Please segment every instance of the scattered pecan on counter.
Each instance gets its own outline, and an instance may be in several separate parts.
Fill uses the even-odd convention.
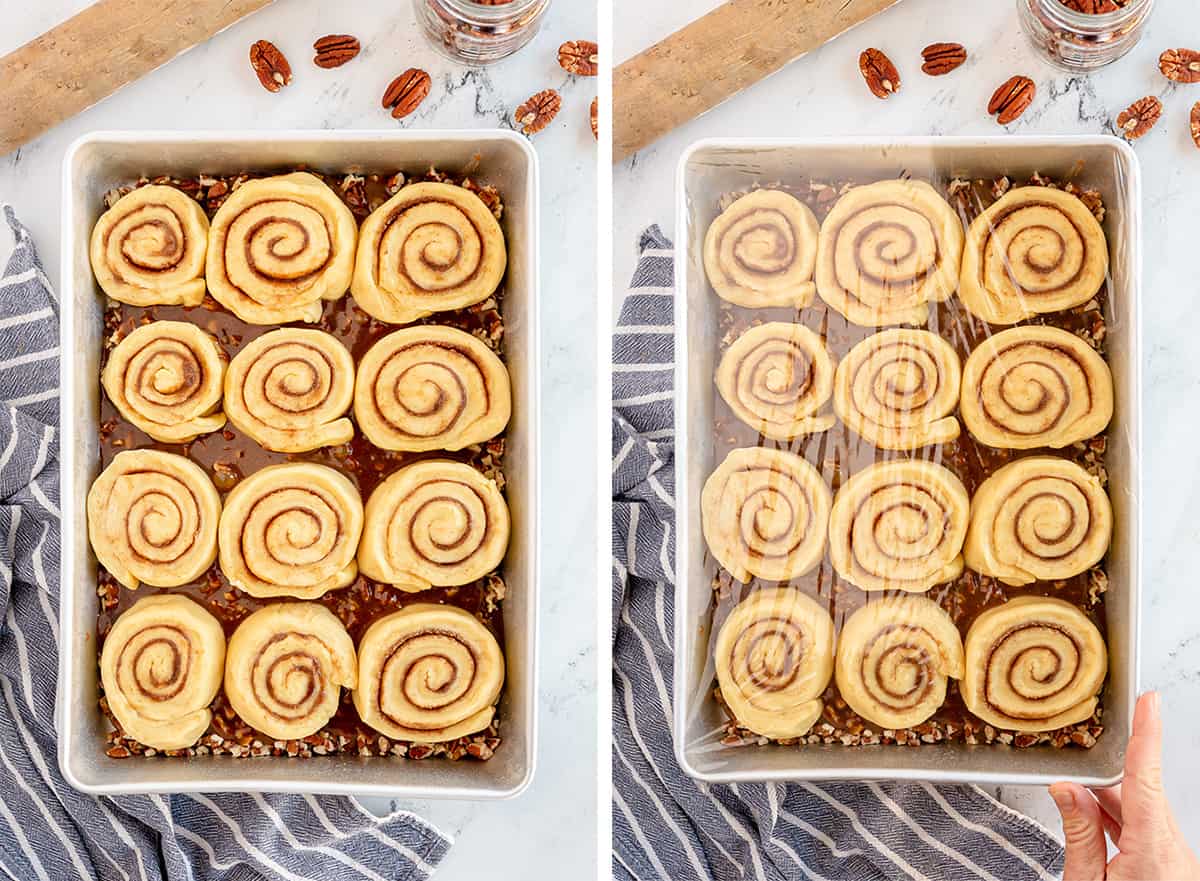
[[[598,141],[598,98],[594,98],[590,106],[590,126],[594,136]]]
[[[1192,139],[1198,149],[1200,146],[1200,100],[1191,108],[1190,119],[1190,131]]]
[[[1030,78],[1018,74],[1004,82],[994,93],[987,107],[988,115],[997,115],[997,122],[1002,125],[1007,125],[1020,117],[1031,104],[1036,94],[1036,86]]]
[[[292,81],[292,70],[285,56],[274,44],[266,40],[260,40],[251,45],[249,56],[251,65],[263,87],[274,94]]]
[[[582,40],[565,42],[558,48],[558,63],[563,69],[572,74],[580,76],[596,76],[598,71],[598,47],[596,43],[591,41]]]
[[[339,67],[351,60],[358,55],[361,49],[361,45],[358,39],[352,35],[332,34],[317,39],[313,45],[315,54],[314,64],[319,67],[327,69]]]
[[[868,48],[861,53],[859,59],[859,67],[869,89],[877,98],[886,99],[898,91],[900,87],[900,76],[895,66],[888,56],[880,50],[875,48]]]
[[[1118,115],[1117,120],[1117,126],[1123,136],[1130,141],[1142,137],[1157,123],[1162,113],[1163,107],[1162,102],[1156,96],[1147,96],[1136,101]]]
[[[382,106],[386,109],[390,109],[392,117],[399,120],[413,113],[429,94],[431,86],[431,77],[427,72],[414,68],[410,68],[394,79],[387,88],[382,99]]]
[[[1164,76],[1173,81],[1188,84],[1200,82],[1200,51],[1183,48],[1165,50],[1160,56],[1159,67]]]
[[[515,121],[525,134],[530,135],[541,131],[554,119],[561,107],[561,97],[555,89],[546,89],[532,96],[519,106],[514,115]]]
[[[929,45],[922,50],[923,65],[921,69],[925,73],[932,76],[939,76],[950,72],[962,65],[967,60],[967,52],[961,44],[955,43],[938,42]]]

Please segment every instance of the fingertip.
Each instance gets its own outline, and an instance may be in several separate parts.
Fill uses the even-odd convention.
[[[1161,714],[1161,697],[1158,692],[1152,690],[1143,694],[1138,698],[1135,708],[1132,728],[1135,735],[1143,735],[1158,736],[1161,732],[1162,725]]]
[[[1049,793],[1064,821],[1076,812],[1078,803],[1077,796],[1071,783],[1054,783],[1049,788]]]

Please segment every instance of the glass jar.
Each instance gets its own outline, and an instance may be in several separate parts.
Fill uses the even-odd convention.
[[[551,0],[413,0],[416,14],[424,32],[435,48],[454,60],[473,65],[486,65],[512,55],[536,36]]]
[[[1131,50],[1139,41],[1155,0],[1131,0],[1124,6],[1112,12],[1096,14],[1078,12],[1058,0],[1017,0],[1018,13],[1023,29],[1034,46],[1055,66],[1074,72],[1093,70],[1114,62]]]

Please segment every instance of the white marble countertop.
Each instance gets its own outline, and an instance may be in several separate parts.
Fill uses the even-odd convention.
[[[16,152],[0,158],[0,201],[10,201],[32,231],[51,280],[58,281],[60,166],[64,150],[79,134],[98,129],[443,128],[511,127],[511,111],[529,95],[549,86],[561,90],[564,106],[556,121],[533,139],[542,165],[542,360],[545,427],[542,440],[543,514],[540,755],[532,787],[517,800],[495,803],[440,802],[404,803],[458,839],[436,876],[441,881],[480,878],[592,877],[597,863],[594,830],[596,726],[595,616],[579,613],[581,601],[590,608],[595,556],[595,479],[580,480],[580,469],[591,469],[595,445],[595,228],[596,148],[587,120],[596,80],[568,78],[556,63],[556,47],[566,39],[596,38],[594,5],[560,1],[552,6],[541,35],[518,55],[486,70],[469,70],[437,56],[418,32],[410,3],[387,0],[330,3],[319,0],[281,0]],[[3,3],[2,55],[88,5],[86,0],[43,0],[37,3]],[[415,115],[397,124],[378,104],[386,83],[410,65],[430,71],[433,92]],[[288,56],[295,73],[294,83],[276,95],[261,89],[247,62],[248,45],[261,37],[274,41]],[[339,70],[321,71],[311,64],[313,39],[330,32],[356,34],[365,46],[361,56]],[[567,484],[583,487],[582,491],[561,492]],[[570,826],[549,820],[571,816]]]
[[[1015,3],[946,3],[941,0],[906,0],[614,167],[614,284],[623,285],[633,270],[637,232],[655,222],[672,236],[674,173],[679,155],[688,144],[702,137],[942,134],[1003,134],[984,111],[992,90],[1014,73],[1030,75],[1038,84],[1037,101],[1009,130],[1018,134],[1110,133],[1117,113],[1140,96],[1157,94],[1166,106],[1158,127],[1135,145],[1142,164],[1144,219],[1144,390],[1145,486],[1142,686],[1162,691],[1166,726],[1165,777],[1172,804],[1194,847],[1200,844],[1200,734],[1200,599],[1192,581],[1199,528],[1187,513],[1200,499],[1200,469],[1192,465],[1199,423],[1193,403],[1200,381],[1194,353],[1200,326],[1200,276],[1195,259],[1200,199],[1200,153],[1188,138],[1187,111],[1200,97],[1200,86],[1173,86],[1157,70],[1157,55],[1167,47],[1200,45],[1200,22],[1192,3],[1160,0],[1141,44],[1122,61],[1088,77],[1059,73],[1035,56],[1018,27]],[[614,0],[615,60],[622,61],[717,5],[719,0]],[[870,96],[857,69],[857,54],[868,45],[885,50],[901,68],[902,91],[884,102]],[[919,51],[930,42],[961,41],[972,55],[966,66],[952,75],[934,79],[919,72]],[[1012,788],[1000,795],[1058,832],[1058,815],[1043,790]]]

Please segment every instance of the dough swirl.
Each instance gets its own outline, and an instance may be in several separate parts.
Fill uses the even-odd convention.
[[[352,699],[364,723],[392,738],[426,743],[448,741],[485,729],[492,720],[505,675],[505,661],[494,635],[477,619],[465,610],[452,606],[417,603],[375,621],[360,640],[358,685]]]
[[[734,341],[723,355],[716,374],[717,389],[739,419],[769,438],[788,440],[806,434],[828,430],[836,421],[831,414],[817,415],[828,399],[833,389],[834,363],[820,337],[805,326],[781,322],[772,322],[749,329]]]
[[[973,570],[997,578],[1009,585],[1026,585],[1038,580],[1064,579],[1083,572],[1100,561],[1108,549],[1113,527],[1112,506],[1098,478],[1068,460],[1045,456],[1025,457],[1002,467],[981,484],[972,500],[970,525],[964,547],[965,564]]]
[[[263,335],[249,343],[233,358],[225,377],[225,413],[234,426],[268,450],[293,453],[346,443],[354,437],[353,425],[345,415],[353,402],[354,362],[347,348],[332,335],[314,329],[282,328]]]
[[[1055,312],[1081,305],[1096,295],[1104,283],[1108,268],[1108,247],[1102,227],[1084,203],[1075,195],[1048,187],[1030,186],[1009,191],[973,221],[968,231],[962,262],[959,297],[966,309],[990,324],[1010,324],[1040,313]]]
[[[362,225],[356,257],[351,291],[358,306],[377,319],[394,324],[406,324],[433,313],[461,308],[483,301],[495,291],[504,277],[507,261],[504,237],[496,217],[476,194],[458,185],[427,182],[408,185],[374,211]]]
[[[955,440],[960,432],[958,421],[951,414],[960,401],[961,368],[957,354],[949,343],[929,331],[894,328],[872,335],[854,346],[838,366],[834,384],[833,405],[838,417],[857,434],[876,447],[889,450],[911,450]]]
[[[211,566],[217,556],[217,530],[222,508],[218,492],[203,469],[183,456],[151,450],[134,450],[118,453],[91,486],[87,498],[88,536],[99,563],[125,587],[136,590],[141,582],[159,587],[176,587],[195,580]]]
[[[964,367],[960,402],[963,421],[972,435],[983,443],[997,448],[1026,449],[1041,447],[1062,448],[1102,433],[1111,419],[1113,410],[1113,382],[1107,363],[1090,345],[1067,331],[1046,326],[1025,326],[1007,329],[986,339],[969,356]]]
[[[834,625],[827,609],[792,587],[758,590],[738,604],[722,625],[714,648],[714,661],[722,698],[739,723],[757,733],[770,738],[791,738],[806,734],[823,712],[822,696],[834,670]]]
[[[223,378],[226,370],[227,358],[215,339],[192,323],[173,321],[155,321],[132,330],[110,353],[102,373],[102,384],[108,396],[125,419],[157,441],[165,443],[185,443],[201,435],[221,429],[227,419],[220,409]]]
[[[829,528],[831,561],[839,576],[863,590],[901,590],[919,593],[959,576],[963,567],[961,551],[968,523],[969,497],[961,481],[946,468],[927,461],[903,460],[873,464],[849,478],[839,489],[833,503]]]
[[[832,493],[817,470],[801,457],[788,452],[763,448],[733,449],[707,480],[701,495],[703,532],[712,557],[736,579],[745,583],[756,577],[771,581],[785,581],[808,573],[823,557]]]
[[[357,232],[352,212],[334,191],[313,174],[300,172],[245,182],[235,190],[219,208],[210,227],[206,274],[209,290],[218,301],[246,323],[259,325],[318,320],[322,313],[322,299],[338,299],[347,292],[352,274]]]
[[[117,301],[136,306],[167,305],[196,306],[203,301],[206,290],[204,271],[209,222],[202,208],[195,200],[172,186],[149,185],[134,190],[122,197],[100,217],[91,234],[89,256],[96,280],[107,295]]]
[[[276,740],[300,739],[316,732],[327,724],[339,707],[341,687],[354,688],[357,681],[357,660],[353,642],[340,620],[326,607],[311,602],[281,602],[264,606],[242,620],[229,640],[225,663],[224,690],[233,708],[247,724]]]
[[[393,473],[373,491],[365,506],[365,526],[358,553],[358,564],[363,576],[412,592],[436,586],[466,585],[498,568],[507,548],[510,524],[508,506],[496,484],[465,463],[436,459],[419,461]]]
[[[790,306],[801,308],[812,304],[815,291],[813,279],[819,226],[811,208],[784,191],[762,189],[753,191],[737,199],[714,220],[706,233],[703,252],[705,270],[710,283],[722,299],[747,308],[760,308]]]
[[[145,597],[119,616],[104,640],[100,663],[101,678],[108,706],[126,735],[149,747],[164,750],[186,749],[197,741],[211,723],[210,706],[220,686],[226,646],[223,629],[215,617],[193,601],[179,595],[165,594]]]
[[[965,642],[965,675],[959,687],[967,708],[978,717],[997,727],[1025,732],[1050,731],[1089,719],[1097,708],[1097,697],[1107,674],[1107,649],[1099,630],[1078,608],[1060,599],[1028,596],[1016,598],[982,613],[970,627]]]
[[[219,526],[218,538],[220,567],[230,583],[256,597],[289,596],[301,599],[314,599],[333,589],[344,588],[357,578],[356,552],[363,525],[362,501],[356,488],[346,477],[332,468],[311,463],[271,465],[245,478],[227,495]]]

